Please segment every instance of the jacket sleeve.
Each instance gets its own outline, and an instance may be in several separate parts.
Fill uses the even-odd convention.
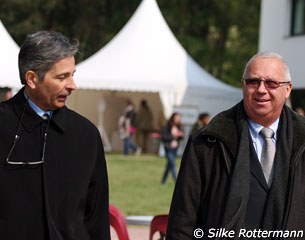
[[[173,139],[174,141],[174,138],[170,131],[169,127],[166,125],[165,127],[164,125],[161,129],[161,141],[164,143],[170,143]]]
[[[182,157],[179,173],[174,192],[170,209],[168,225],[167,230],[167,234],[166,239],[171,240],[186,240],[193,239],[193,232],[196,224],[197,218],[197,213],[200,203],[201,195],[201,191],[202,181],[200,175],[200,169],[196,152],[192,140],[192,136],[190,136]]]
[[[87,195],[86,204],[85,218],[84,220],[91,238],[91,240],[110,240],[109,210],[109,200],[108,177],[106,163],[105,158],[104,151],[101,139],[98,133],[97,140],[97,147],[96,160]]]

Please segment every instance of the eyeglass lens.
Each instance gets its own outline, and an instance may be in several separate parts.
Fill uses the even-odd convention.
[[[266,79],[268,80],[254,79],[245,79],[246,85],[250,86],[251,87],[259,87],[261,83],[262,82],[263,82],[265,87],[270,89],[274,89],[280,87],[282,83],[283,84],[287,84],[289,82],[279,82],[274,80]]]

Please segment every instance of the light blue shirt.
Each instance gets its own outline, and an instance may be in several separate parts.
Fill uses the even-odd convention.
[[[31,100],[26,94],[24,91],[24,95],[26,99],[27,99],[30,106],[40,117],[43,117],[43,115],[48,114],[50,118],[52,115],[52,111],[45,111],[43,110],[39,107],[32,101]]]
[[[264,142],[264,138],[258,133],[262,130],[263,126],[249,119],[248,121],[249,125],[250,134],[252,139],[253,145],[258,157],[259,161],[261,161],[261,155],[262,149]],[[273,124],[268,127],[273,130],[274,134],[274,136],[272,140],[274,141],[276,147],[277,137],[277,132],[279,121],[279,117]]]

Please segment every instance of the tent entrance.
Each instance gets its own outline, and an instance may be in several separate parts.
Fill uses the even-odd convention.
[[[68,107],[84,116],[97,126],[101,133],[104,145],[105,151],[122,151],[122,141],[119,137],[118,128],[118,119],[125,109],[127,101],[130,100],[135,104],[137,110],[142,99],[146,100],[152,111],[153,115],[153,121],[154,131],[159,131],[160,127],[165,123],[165,118],[160,98],[159,93],[147,92],[131,92],[123,91],[101,90],[85,90],[81,89],[79,90],[75,90],[68,99],[67,104]],[[153,143],[151,146],[150,152],[156,152],[157,150]]]

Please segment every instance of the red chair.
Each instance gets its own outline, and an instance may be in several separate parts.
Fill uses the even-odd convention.
[[[117,208],[113,205],[109,204],[109,209],[110,225],[113,227],[116,232],[119,239],[120,240],[129,240],[129,238],[126,223],[124,215],[120,212],[118,208]]]
[[[154,216],[151,222],[150,227],[150,235],[149,240],[152,240],[155,233],[158,232],[160,233],[160,238],[161,240],[165,240],[165,238],[167,227],[168,219],[168,215],[157,215],[155,216]]]

